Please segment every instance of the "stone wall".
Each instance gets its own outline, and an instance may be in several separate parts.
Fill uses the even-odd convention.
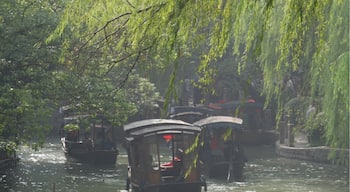
[[[276,144],[276,152],[281,156],[289,158],[304,160],[321,163],[334,164],[336,163],[345,165],[349,163],[349,150],[347,149],[336,149],[336,158],[332,161],[328,158],[331,151],[331,148],[323,146],[317,147],[290,147],[282,145]],[[345,159],[340,158],[343,154],[345,158]]]

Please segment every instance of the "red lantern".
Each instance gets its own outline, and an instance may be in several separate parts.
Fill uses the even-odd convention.
[[[167,135],[163,135],[163,137],[165,140],[165,141],[169,142],[172,138],[173,136],[168,134]]]

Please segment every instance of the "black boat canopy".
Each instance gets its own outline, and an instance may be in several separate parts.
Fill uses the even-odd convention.
[[[191,115],[196,116],[201,116],[206,115],[200,112],[188,111],[186,112],[177,113],[169,116],[171,117],[169,118],[175,118],[181,116]]]
[[[192,124],[199,126],[203,128],[208,127],[226,127],[230,126],[233,128],[241,128],[241,126],[240,126],[243,122],[243,120],[239,118],[230,116],[210,116],[195,122]]]
[[[206,107],[190,106],[174,106],[173,109],[174,109],[174,113],[170,115],[186,112],[196,112],[201,113],[207,115],[212,115],[216,112],[215,111],[211,109]]]

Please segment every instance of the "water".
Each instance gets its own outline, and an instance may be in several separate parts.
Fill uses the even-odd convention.
[[[22,147],[19,152],[21,160],[16,167],[3,170],[0,171],[0,192],[37,192],[41,191],[50,192],[54,191],[59,192],[114,192],[123,190],[125,187],[125,182],[127,166],[127,157],[124,151],[121,149],[116,166],[95,166],[67,161],[61,149],[61,145],[57,142],[46,145],[42,150],[36,152],[26,147]],[[227,183],[224,181],[207,179],[208,189],[209,192],[269,192],[273,191],[284,192],[349,192],[349,173],[347,168],[339,166],[321,164],[283,158],[276,156],[273,147],[262,146],[246,149],[249,162],[248,160],[245,171],[245,182],[239,182]]]

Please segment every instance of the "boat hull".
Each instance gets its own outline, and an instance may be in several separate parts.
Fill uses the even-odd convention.
[[[182,183],[166,183],[159,185],[143,186],[145,187],[136,186],[132,186],[132,192],[201,192],[203,187],[205,188],[204,191],[206,191],[206,188],[205,184],[200,182],[196,182],[186,183],[180,182]]]
[[[62,140],[62,148],[65,154],[68,159],[73,159],[82,162],[86,162],[96,164],[107,164],[112,165],[116,164],[117,159],[118,151],[117,149],[89,149],[85,147],[83,143],[79,142],[69,142],[69,143]]]
[[[243,161],[242,163],[236,162],[238,163],[233,163],[231,168],[229,162],[220,162],[218,163],[212,164],[209,168],[208,173],[207,173],[210,178],[221,179],[232,181],[242,181],[243,179],[243,173],[244,165]]]
[[[15,151],[11,152],[6,152],[8,151],[1,150],[0,153],[0,169],[2,169],[14,166],[18,162],[19,158],[16,153]]]
[[[17,157],[11,157],[9,158],[0,160],[0,169],[8,168],[9,167],[13,167],[18,162],[19,158]]]

